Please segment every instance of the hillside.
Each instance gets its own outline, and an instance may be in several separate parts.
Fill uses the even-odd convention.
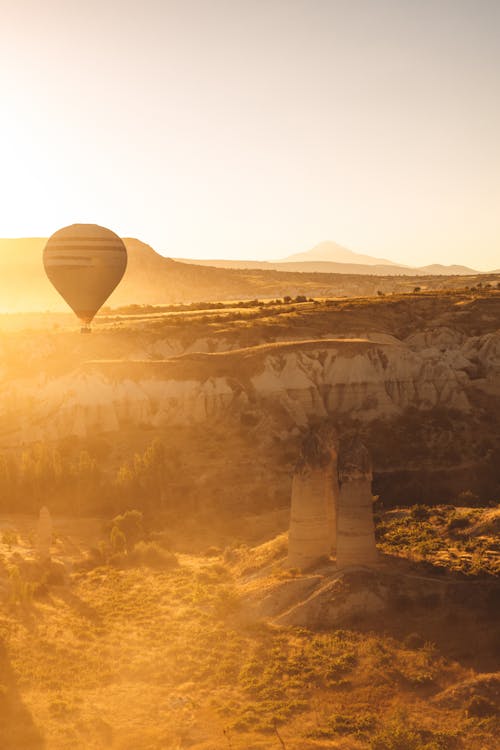
[[[91,336],[80,336],[71,315],[0,315],[0,747],[4,750],[269,750],[497,750],[500,688],[498,634],[500,550],[498,544],[500,484],[500,290],[483,288],[343,299],[235,303],[163,308],[132,305],[101,315]],[[302,572],[285,565],[292,482],[304,431],[315,424],[333,425],[342,439],[359,434],[371,453],[378,557],[376,567],[338,570],[332,557]],[[54,522],[50,561],[40,562],[36,521],[41,504],[49,506]],[[152,250],[141,273],[154,273],[156,258]]]
[[[271,512],[245,517],[236,529],[240,539],[228,543],[212,528],[210,545],[196,553],[183,532],[172,535],[150,523],[138,530],[130,551],[113,552],[108,528],[94,520],[56,519],[51,563],[38,563],[33,548],[34,518],[4,517],[0,520],[0,664],[1,668],[0,735],[1,750],[135,750],[139,748],[265,750],[279,746],[292,750],[497,750],[500,680],[496,623],[498,584],[480,572],[470,580],[457,575],[441,557],[438,566],[422,561],[414,547],[427,541],[415,520],[425,509],[420,506],[402,514],[380,514],[377,523],[382,537],[400,525],[415,535],[411,544],[400,542],[396,553],[382,543],[378,570],[356,569],[339,575],[331,562],[302,574],[282,568],[286,549],[285,516]],[[482,539],[494,544],[491,513],[467,508],[454,515],[442,509],[427,509],[428,524],[444,548],[457,543],[452,521],[465,516],[482,529]],[[330,619],[337,606],[345,612],[342,621],[316,621],[319,597],[328,598]],[[365,602],[384,593],[384,605],[373,610]]]
[[[339,262],[323,260],[291,260],[270,262],[266,261],[224,260],[220,259],[208,260],[177,259],[181,262],[201,266],[210,266],[215,268],[254,269],[281,271],[291,273],[295,272],[306,273],[339,274],[378,276],[402,276],[415,278],[421,276],[464,276],[479,275],[476,271],[465,266],[455,265],[446,266],[438,264],[422,267],[411,267],[394,264],[388,265],[377,263]]]
[[[118,466],[157,437],[178,452],[182,446],[194,465],[187,464],[178,483],[172,476],[171,498],[197,494],[196,476],[204,476],[206,494],[224,504],[230,499],[221,488],[239,484],[238,502],[250,507],[268,497],[285,505],[288,501],[291,461],[301,433],[309,424],[330,418],[346,429],[361,428],[373,453],[376,493],[390,503],[451,501],[467,490],[487,503],[500,489],[498,384],[500,292],[486,289],[481,293],[457,292],[281,304],[260,304],[168,311],[129,308],[100,318],[91,337],[77,336],[71,316],[50,319],[51,330],[17,332],[1,334],[2,368],[0,379],[0,449],[11,453],[38,443],[64,445],[71,464],[74,449],[97,442],[108,446],[103,454],[96,454],[101,477],[114,476]],[[230,463],[203,441],[206,430],[223,445],[240,446]],[[5,497],[29,496],[6,477]],[[64,481],[57,502],[65,503]],[[257,466],[250,474],[244,466]]]
[[[497,283],[500,278],[490,274],[478,276],[420,276],[413,272],[411,276],[399,276],[398,266],[368,266],[364,269],[369,275],[362,275],[363,266],[338,264],[334,275],[329,263],[326,268],[318,261],[306,274],[303,264],[277,264],[275,269],[270,263],[264,270],[252,264],[251,268],[212,267],[204,263],[197,265],[165,258],[148,245],[135,239],[125,238],[129,258],[127,271],[121,283],[107,302],[112,306],[131,304],[169,304],[179,302],[282,297],[304,294],[315,297],[371,295],[379,291],[384,293],[412,291],[415,285],[426,289],[456,288],[484,283]],[[30,239],[0,240],[0,310],[16,312],[28,310],[66,310],[65,305],[46,278],[42,265],[43,237]]]
[[[282,262],[306,262],[325,261],[338,263],[353,264],[391,266],[399,266],[403,265],[384,259],[376,258],[365,254],[357,253],[334,242],[330,241],[323,241],[307,251],[293,254],[282,259]]]
[[[391,261],[354,252],[336,243],[329,241],[325,241],[304,252],[294,254],[282,259],[270,261],[232,260],[194,260],[178,259],[187,263],[224,268],[248,268],[270,270],[276,270],[286,272],[348,274],[388,276],[394,275],[415,276],[446,275],[444,276],[463,275],[468,276],[478,274],[472,269],[464,266],[454,265],[447,266],[438,264],[421,267],[411,267]]]

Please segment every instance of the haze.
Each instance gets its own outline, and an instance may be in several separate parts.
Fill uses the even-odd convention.
[[[322,239],[332,239],[355,250],[417,266],[433,262],[466,264],[482,269],[498,268],[500,127],[500,5],[493,0],[424,2],[222,1],[75,2],[70,0],[16,3],[0,0],[0,102],[3,136],[1,142],[0,237],[47,236],[59,227],[76,221],[101,223],[124,236],[136,236],[172,257],[276,258],[307,249]]]

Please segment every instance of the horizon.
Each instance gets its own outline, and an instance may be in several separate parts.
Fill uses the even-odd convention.
[[[415,267],[434,263],[468,265],[483,271],[498,268],[500,147],[498,141],[500,106],[496,92],[500,85],[500,6],[491,0],[475,4],[446,0],[440,4],[360,0],[354,4],[274,0],[262,6],[247,2],[168,2],[80,3],[51,0],[42,6],[32,1],[5,7],[0,39],[0,60],[4,139],[0,145],[4,171],[0,237],[43,237],[76,220],[108,226],[121,236],[135,237],[172,257],[271,260],[311,249],[315,237],[328,237],[351,250]]]
[[[500,0],[43,0],[0,0],[0,390],[0,750],[334,750],[500,750],[500,659],[497,596],[500,584]]]
[[[302,262],[290,260],[294,255],[307,253],[324,244],[332,244],[356,255],[365,255],[378,262],[374,266],[397,264],[410,270],[430,266],[441,266],[445,267],[458,266],[467,267],[474,271],[485,274],[498,271],[497,267],[483,268],[479,264],[449,263],[441,263],[437,261],[415,265],[410,265],[396,259],[385,258],[376,256],[366,251],[355,251],[333,240],[322,240],[310,245],[302,250],[296,250],[287,253],[281,257],[237,257],[225,255],[210,257],[194,257],[187,255],[181,256],[167,250],[155,247],[139,237],[122,235],[122,239],[138,241],[147,245],[163,257],[179,261],[188,260],[193,261],[198,260],[204,263],[211,260],[216,261],[230,261],[267,263]],[[25,236],[0,237],[0,241],[47,240],[49,236],[37,235]],[[361,260],[325,260],[319,261],[312,259],[304,262],[329,262],[341,265],[357,264],[362,265],[370,265]]]

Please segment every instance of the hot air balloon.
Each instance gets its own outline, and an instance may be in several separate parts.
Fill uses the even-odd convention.
[[[81,333],[90,333],[90,324],[97,312],[123,277],[127,264],[127,252],[123,241],[111,230],[92,224],[73,224],[57,231],[48,240],[43,253],[44,268],[50,281],[72,309],[83,324]]]

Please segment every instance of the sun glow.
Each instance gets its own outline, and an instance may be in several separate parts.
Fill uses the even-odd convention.
[[[112,3],[67,3],[57,0],[42,4],[31,1],[6,7],[0,31],[1,153],[2,167],[0,236],[50,235],[56,228],[75,222],[103,224],[124,236],[138,236],[172,257],[278,258],[310,247],[326,237],[358,251],[417,266],[433,262],[472,264],[485,269],[498,267],[500,145],[497,136],[500,117],[498,47],[499,5],[489,4],[479,18],[472,5],[454,4],[452,17],[427,5],[319,4],[314,13],[303,2],[258,4],[218,2],[211,8],[201,1],[141,4],[128,0],[118,12]]]

